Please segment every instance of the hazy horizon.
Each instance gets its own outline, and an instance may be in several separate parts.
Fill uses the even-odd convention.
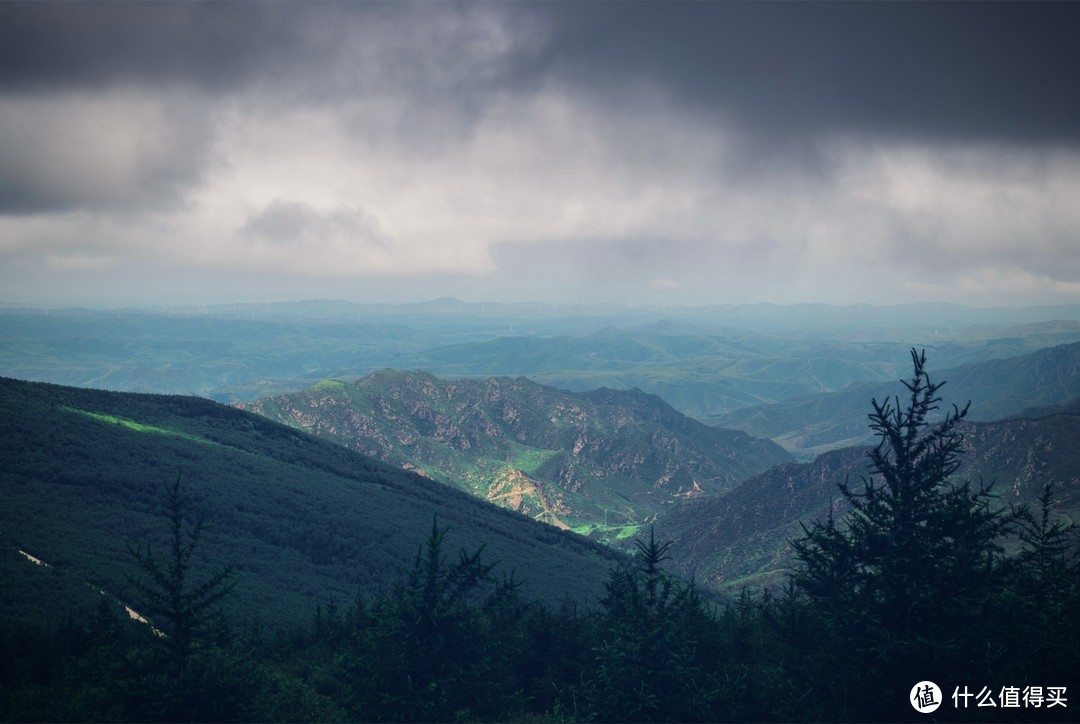
[[[363,303],[399,303],[453,297],[469,301],[692,306],[747,303],[891,304],[938,301],[980,307],[1080,304],[1080,94],[1075,93],[1077,3],[192,3],[0,3],[0,301],[33,304],[177,304],[338,298]]]
[[[1080,320],[1080,303],[1022,304],[973,304],[934,300],[874,304],[867,302],[833,304],[826,302],[704,302],[700,303],[592,301],[546,301],[538,299],[513,300],[449,296],[367,300],[320,296],[290,298],[259,296],[208,297],[184,294],[149,296],[100,294],[90,297],[0,297],[0,311],[18,312],[103,313],[126,311],[160,314],[174,313],[217,316],[230,310],[255,310],[275,316],[291,314],[306,307],[350,319],[353,313],[361,315],[386,313],[447,314],[478,316],[493,312],[501,316],[523,316],[568,317],[617,315],[631,321],[660,319],[670,311],[672,321],[695,318],[712,309],[725,316],[741,310],[743,315],[756,309],[788,312],[792,318],[816,319],[816,315],[859,314],[865,311],[867,324],[886,319],[894,312],[909,316],[914,309],[923,315],[926,323],[945,320],[982,319],[988,323],[995,320],[1059,321],[1066,322]]]

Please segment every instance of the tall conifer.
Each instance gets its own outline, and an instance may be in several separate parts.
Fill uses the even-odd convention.
[[[936,425],[930,421],[942,398],[937,394],[945,382],[932,382],[926,369],[926,355],[911,350],[914,372],[904,384],[909,395],[902,406],[900,396],[880,402],[872,399],[871,428],[880,440],[869,454],[869,473],[858,487],[844,481],[838,489],[851,511],[839,521],[833,516],[804,528],[805,536],[793,543],[800,565],[794,581],[807,596],[817,624],[833,648],[821,676],[844,678],[840,688],[855,688],[844,713],[855,717],[885,715],[897,704],[905,715],[912,711],[903,696],[916,682],[937,676],[946,679],[986,665],[985,632],[978,632],[978,613],[995,590],[1001,553],[998,541],[1005,529],[1005,518],[992,508],[989,488],[952,480],[961,463],[962,441],[959,428],[970,407],[954,407]],[[838,691],[827,685],[820,690]]]

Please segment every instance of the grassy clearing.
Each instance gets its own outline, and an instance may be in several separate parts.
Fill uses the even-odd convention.
[[[63,410],[81,415],[103,422],[118,425],[134,431],[169,436],[209,445],[218,444],[204,438],[192,434],[151,425],[112,415],[68,407],[62,407]]]
[[[534,475],[545,462],[561,453],[555,450],[540,449],[531,447],[517,443],[514,443],[514,459],[510,464],[513,468],[522,472],[528,475]]]

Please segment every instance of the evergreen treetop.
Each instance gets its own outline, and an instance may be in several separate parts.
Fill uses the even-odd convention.
[[[970,627],[961,625],[964,618],[974,615],[991,597],[999,574],[1002,551],[999,541],[1008,526],[1005,517],[991,506],[990,488],[952,480],[962,461],[962,438],[959,428],[970,408],[954,406],[938,424],[930,420],[939,407],[942,382],[932,382],[926,368],[926,354],[912,350],[913,375],[904,384],[908,392],[906,404],[898,397],[872,402],[871,426],[880,441],[869,453],[869,473],[858,487],[846,480],[838,487],[851,512],[839,521],[831,514],[826,521],[803,527],[805,535],[793,543],[799,563],[794,582],[807,596],[819,622],[837,642],[839,659],[846,653],[902,680],[934,670],[961,668],[977,656],[970,642],[961,640]]]

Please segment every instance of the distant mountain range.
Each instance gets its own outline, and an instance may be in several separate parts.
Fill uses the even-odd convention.
[[[754,587],[781,584],[794,559],[789,541],[802,535],[800,521],[825,520],[831,508],[837,519],[848,512],[837,486],[848,478],[856,491],[867,472],[867,447],[850,447],[824,453],[811,462],[780,465],[749,479],[724,497],[685,502],[656,521],[657,537],[673,540],[671,555],[679,570],[708,585],[736,591],[745,584]],[[1067,521],[1080,519],[1080,404],[1058,412],[987,423],[967,423],[963,425],[965,463],[954,479],[992,483],[1000,507],[1035,501],[1048,481],[1055,484],[1056,513]]]
[[[984,421],[995,420],[1018,414],[1029,408],[1064,404],[1080,397],[1080,342],[1047,348],[1013,358],[992,360],[941,370],[937,368],[931,370],[935,379],[948,381],[942,392],[946,397],[961,404],[972,400],[971,419]],[[719,426],[747,431],[751,435],[773,439],[804,460],[829,449],[867,443],[872,438],[866,423],[869,401],[897,394],[898,388],[895,383],[864,383],[852,386],[840,392],[824,393],[766,405],[745,407],[709,419]]]
[[[448,553],[485,546],[485,560],[499,563],[497,571],[526,579],[523,595],[557,601],[567,598],[593,606],[618,555],[605,547],[482,501],[450,487],[245,412],[200,398],[107,392],[0,378],[0,569],[3,573],[0,616],[25,617],[33,613],[57,620],[74,607],[92,606],[104,593],[139,609],[139,598],[124,576],[134,571],[129,546],[149,544],[159,553],[167,548],[162,492],[180,474],[190,517],[205,513],[207,524],[195,557],[196,572],[234,561],[241,575],[233,604],[245,620],[290,626],[307,621],[318,605],[352,601],[358,592],[385,590],[404,579],[436,516],[440,526],[448,526]]]
[[[708,426],[684,416],[656,396],[633,390],[600,389],[583,393],[560,391],[523,378],[442,379],[429,373],[383,370],[352,383],[327,381],[303,391],[238,406],[361,452],[459,487],[482,498],[552,524],[603,537],[624,535],[680,499],[721,495],[751,475],[792,458],[773,442]]]
[[[844,389],[853,384],[891,381],[905,373],[910,346],[926,347],[937,369],[1018,356],[1052,345],[1080,342],[1080,311],[1075,307],[984,310],[950,305],[857,306],[797,305],[733,305],[696,308],[649,308],[512,304],[468,304],[451,298],[413,305],[359,305],[335,300],[111,310],[18,308],[0,304],[0,375],[55,383],[136,392],[193,394],[221,401],[246,401],[303,389],[326,379],[353,380],[382,368],[430,371],[441,377],[525,376],[544,385],[581,392],[602,387],[642,390],[659,396],[685,414],[704,420],[743,407],[777,403]]]
[[[716,320],[676,318],[623,327],[606,326],[590,334],[502,335],[490,340],[471,339],[395,359],[389,366],[405,369],[422,368],[443,377],[492,376],[522,376],[562,389],[584,391],[601,387],[624,389],[635,387],[659,396],[686,414],[706,421],[724,412],[838,392],[859,383],[888,383],[905,373],[910,346],[926,347],[939,369],[1024,355],[1045,347],[1080,340],[1080,324],[1074,321],[1052,321],[1010,326],[984,326],[961,329],[937,328],[889,328],[885,322],[876,330],[855,326],[859,315],[825,315],[824,319],[851,322],[851,327],[818,329],[824,324],[812,309],[776,308],[772,312],[789,326],[804,321],[806,328],[776,328],[754,312],[738,323],[723,315]],[[866,320],[908,319],[889,313],[897,310],[867,308]]]

